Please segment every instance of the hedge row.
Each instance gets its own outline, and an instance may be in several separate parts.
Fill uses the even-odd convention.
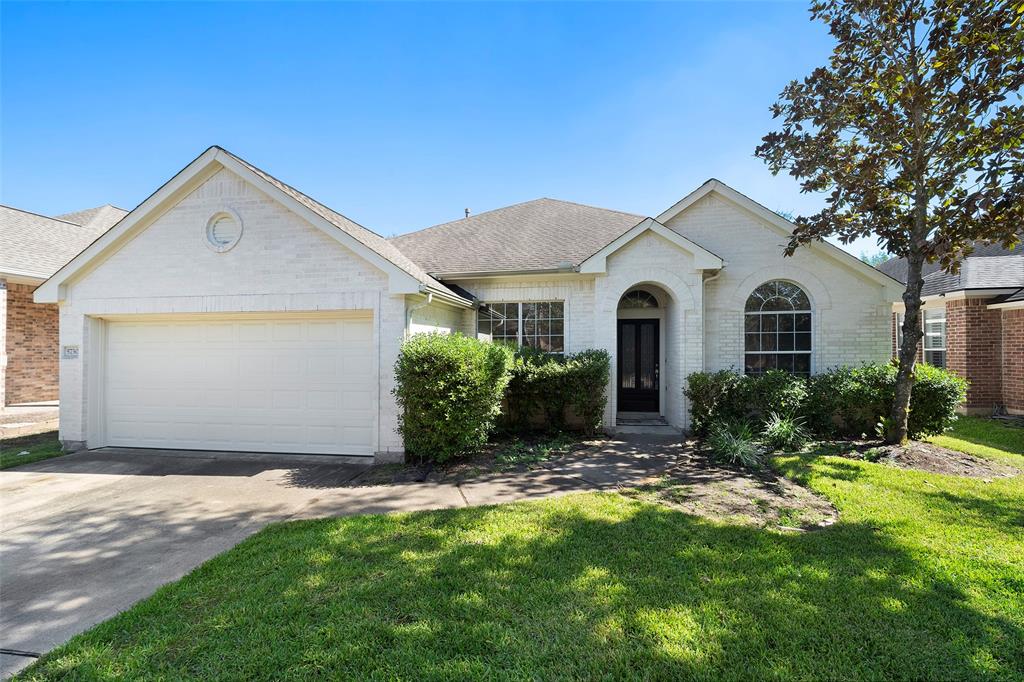
[[[556,431],[566,428],[569,416],[573,417],[573,424],[590,436],[600,425],[607,399],[606,388],[610,367],[610,355],[604,350],[588,350],[561,358],[529,348],[516,349],[505,402],[507,407],[505,425],[512,432],[523,432],[537,429]]]
[[[780,371],[771,371],[759,376],[746,376],[730,370],[689,374],[684,392],[689,401],[694,431],[704,435],[713,423],[745,421],[761,424],[772,412],[803,419],[817,437],[857,436],[875,433],[880,422],[887,417],[895,394],[896,368],[894,364],[868,364],[858,367],[839,367],[806,379]],[[965,400],[967,383],[952,372],[919,363],[916,367],[909,418],[909,437],[914,438],[941,433],[955,421],[957,407]]]
[[[399,427],[407,452],[422,459],[439,462],[470,453],[484,444],[496,426],[503,402],[507,407],[504,424],[511,431],[523,431],[537,428],[555,430],[565,429],[567,413],[575,417],[575,424],[590,435],[599,426],[607,399],[606,388],[611,361],[606,351],[590,350],[558,358],[527,349],[515,349],[506,345],[485,342],[459,334],[418,334],[404,343],[395,366],[396,378],[395,394],[400,410]]]

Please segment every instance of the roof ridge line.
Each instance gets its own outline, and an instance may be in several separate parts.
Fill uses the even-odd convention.
[[[542,199],[588,208],[616,213],[632,217],[637,217],[644,219],[650,216],[614,209],[568,200],[551,197],[542,197]]]
[[[388,238],[389,241],[399,238],[428,231],[437,228],[482,216],[499,211],[539,201],[547,198],[545,196],[519,202],[491,209],[465,217],[439,223]]]
[[[316,204],[331,212],[340,216],[358,227],[367,231],[382,239],[387,240],[384,236],[354,220],[347,215],[338,211],[294,186],[284,181],[252,163],[240,157],[226,149],[218,145],[212,145],[219,150],[229,155],[238,161],[250,167],[260,173],[278,182],[293,191],[305,197]],[[321,216],[328,220],[331,220],[326,216]]]
[[[643,220],[646,216],[629,212],[612,209],[545,196],[535,198],[491,209],[467,217],[451,220],[397,235],[387,239],[392,240],[421,233],[441,227],[454,224],[496,212],[540,201],[550,201],[619,214],[624,216],[635,217]]]
[[[52,216],[50,216],[32,211],[27,210],[5,204],[0,204],[1,207],[27,214],[59,222],[78,227],[83,227],[83,224],[73,222]]]

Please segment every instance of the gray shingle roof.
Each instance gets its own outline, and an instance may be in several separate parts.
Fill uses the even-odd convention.
[[[55,218],[48,217],[6,206],[0,206],[0,272],[43,278],[49,277],[123,217],[127,212],[112,206],[107,205]]]
[[[958,273],[953,274],[940,270],[935,271],[925,276],[922,291],[922,296],[936,295],[955,291],[1012,288],[1024,286],[1024,254],[982,257],[968,257],[961,265]]]
[[[567,262],[576,266],[643,220],[644,216],[547,198],[542,198],[486,212],[395,237],[390,241],[429,272],[439,274],[559,269]]]
[[[114,225],[127,215],[128,211],[109,204],[97,207],[56,216],[57,219],[77,224],[87,228],[105,231]]]
[[[420,265],[416,264],[385,238],[358,224],[341,214],[318,202],[307,195],[274,177],[221,147],[216,147],[221,151],[310,210],[413,277],[422,284],[434,290],[461,298],[466,298],[430,276]]]
[[[1024,253],[1024,247],[1019,246],[1011,251],[1003,247],[999,243],[989,244],[975,242],[974,249],[969,257],[984,258],[1020,254]],[[906,282],[908,266],[906,259],[901,257],[891,259],[877,266],[877,269],[901,282]],[[941,269],[940,263],[925,263],[921,272],[926,276]]]

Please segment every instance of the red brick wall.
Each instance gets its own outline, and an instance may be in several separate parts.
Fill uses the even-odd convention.
[[[31,298],[35,286],[7,282],[7,301],[6,310],[7,318],[6,339],[7,361],[5,389],[5,400],[7,404],[54,400],[58,399],[59,348],[58,325],[58,307],[54,304],[35,304]]]
[[[1024,413],[1024,309],[1002,310],[1002,353],[1003,373],[1002,378],[1003,402],[1009,412]]]
[[[987,410],[1003,403],[1002,378],[1002,311],[987,308],[987,299],[959,299],[946,302],[947,326],[947,368],[970,381],[965,407],[969,409]]]
[[[898,357],[898,350],[897,343],[898,337],[899,317],[898,313],[893,312],[891,315],[891,353],[893,358]],[[919,342],[917,351],[916,362],[923,363],[923,350],[922,343]],[[919,315],[919,319],[923,319],[923,308]]]

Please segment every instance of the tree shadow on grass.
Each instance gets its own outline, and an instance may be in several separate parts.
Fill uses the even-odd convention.
[[[914,557],[892,537],[864,523],[840,523],[825,532],[791,535],[716,523],[610,494],[589,494],[538,503],[274,525],[133,609],[69,643],[45,659],[34,675],[153,677],[159,675],[232,678],[616,678],[668,679],[863,678],[973,679],[1024,675],[1024,633],[1011,618],[983,613],[946,574]]]

